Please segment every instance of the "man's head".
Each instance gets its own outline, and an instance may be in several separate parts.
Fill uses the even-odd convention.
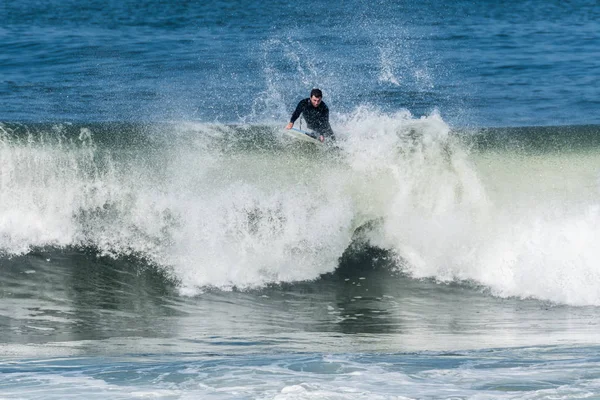
[[[320,104],[322,100],[322,91],[319,89],[313,89],[310,94],[310,99],[311,103],[314,107],[318,107]]]

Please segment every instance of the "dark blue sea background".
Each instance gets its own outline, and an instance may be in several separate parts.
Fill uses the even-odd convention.
[[[444,119],[458,125],[499,126],[594,124],[599,123],[600,71],[600,13],[597,1],[420,1],[347,1],[331,4],[326,2],[190,1],[19,1],[5,0],[0,6],[0,79],[1,119],[13,121],[150,121],[195,119],[207,122],[239,122],[287,119],[282,110],[288,110],[313,87],[321,87],[333,112],[346,113],[365,103],[389,112],[405,107],[418,116],[439,109]]]

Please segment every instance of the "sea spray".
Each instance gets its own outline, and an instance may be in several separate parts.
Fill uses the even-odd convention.
[[[363,106],[348,114],[334,116],[333,125],[339,138],[335,146],[323,149],[292,141],[276,126],[181,123],[146,125],[27,125],[4,124],[1,143],[0,244],[3,255],[23,254],[40,247],[91,247],[114,258],[133,254],[174,274],[184,293],[191,294],[204,287],[251,288],[273,283],[318,279],[322,274],[334,271],[359,227],[366,243],[387,250],[397,258],[396,267],[412,278],[432,278],[440,282],[463,281],[485,286],[498,296],[532,297],[571,304],[600,304],[595,291],[597,254],[592,243],[598,233],[597,178],[590,169],[597,160],[592,153],[520,153],[506,149],[490,150],[474,148],[448,126],[437,112],[418,118],[403,110],[391,114]]]

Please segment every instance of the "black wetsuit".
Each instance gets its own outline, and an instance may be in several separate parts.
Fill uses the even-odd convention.
[[[334,139],[334,135],[329,122],[329,109],[323,101],[320,102],[319,106],[315,107],[311,104],[310,98],[307,98],[300,101],[297,106],[291,117],[290,122],[294,123],[299,117],[301,113],[308,125],[308,128],[314,131],[320,135]]]

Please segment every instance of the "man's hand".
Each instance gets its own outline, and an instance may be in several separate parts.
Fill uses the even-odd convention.
[[[324,141],[324,136],[322,135],[319,136],[319,141],[323,143]]]
[[[294,124],[291,122],[289,122],[286,126],[285,128],[289,130],[290,129],[292,128]]]

